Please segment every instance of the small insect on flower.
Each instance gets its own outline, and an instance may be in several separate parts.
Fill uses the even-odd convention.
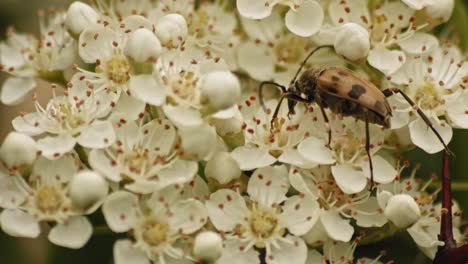
[[[374,183],[373,178],[373,168],[370,150],[369,123],[380,125],[386,128],[390,128],[390,119],[392,116],[392,110],[386,98],[396,93],[400,93],[405,99],[417,112],[430,129],[432,130],[444,147],[447,152],[451,153],[440,135],[424,112],[418,108],[411,98],[399,89],[393,88],[382,91],[369,81],[364,79],[354,72],[346,68],[340,67],[321,68],[317,67],[304,71],[298,79],[297,78],[308,60],[315,52],[322,48],[330,48],[334,46],[325,45],[317,47],[308,55],[300,66],[290,83],[288,88],[277,83],[268,81],[262,82],[259,88],[259,101],[265,111],[266,111],[262,95],[262,88],[268,84],[273,85],[281,89],[282,94],[275,110],[271,121],[272,125],[278,114],[281,104],[284,99],[288,99],[289,114],[294,113],[294,109],[297,102],[302,102],[308,104],[314,102],[320,107],[328,134],[328,142],[327,146],[330,147],[331,139],[331,131],[328,118],[324,109],[329,108],[332,112],[346,116],[351,116],[361,120],[365,121],[366,133],[366,141],[365,148],[369,161],[371,180],[371,187]]]

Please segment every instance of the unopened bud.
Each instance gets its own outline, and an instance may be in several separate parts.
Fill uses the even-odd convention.
[[[209,178],[215,179],[218,183],[222,184],[226,184],[230,182],[235,179],[239,178],[241,174],[241,171],[236,161],[226,152],[219,152],[214,155],[214,157],[208,161],[205,167],[205,175]]]
[[[368,55],[370,48],[369,34],[368,31],[358,24],[354,23],[348,23],[344,24],[338,32],[335,39],[334,46],[336,53],[341,55],[350,60],[357,60],[365,57]]]
[[[240,84],[238,79],[235,75],[228,71],[213,71],[204,76],[201,84],[202,96],[207,102],[211,109],[217,111],[229,108],[230,107],[240,100],[241,93]]]
[[[212,262],[218,259],[221,255],[223,249],[222,240],[221,236],[217,233],[210,231],[206,231],[197,235],[195,238],[193,249],[194,256],[202,260]]]
[[[94,211],[107,195],[108,191],[108,184],[102,176],[97,173],[93,171],[81,171],[73,177],[69,185],[70,189],[70,196],[73,204],[85,211]]]
[[[177,46],[183,41],[184,41],[188,33],[188,29],[186,21],[184,17],[178,14],[168,14],[157,21],[155,28],[155,32],[159,39],[164,45],[173,46]]]
[[[68,30],[74,34],[79,35],[84,29],[90,25],[95,24],[99,20],[99,16],[97,12],[93,8],[86,4],[81,2],[76,1],[71,4],[68,9],[66,18],[65,25]]]
[[[400,228],[406,228],[412,225],[419,219],[421,214],[418,206],[414,199],[410,195],[406,194],[398,194],[393,196],[389,199],[386,207],[384,211],[385,216],[396,226]]]
[[[10,132],[5,139],[3,143],[0,148],[0,158],[10,169],[26,165],[32,165],[36,158],[37,153],[37,149],[36,142],[29,136],[20,133],[14,132]]]
[[[125,48],[125,55],[132,58],[137,62],[141,63],[146,61],[151,58],[156,57],[160,54],[162,49],[161,44],[159,40],[150,30],[143,28],[138,29],[131,34]]]

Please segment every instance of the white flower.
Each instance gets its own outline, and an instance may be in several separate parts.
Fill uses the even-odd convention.
[[[21,167],[22,166],[27,166],[32,165],[36,158],[37,154],[37,149],[36,142],[30,137],[26,135],[20,133],[14,132],[10,132],[6,137],[0,148],[0,159],[8,168],[13,170]]]
[[[236,240],[240,242],[242,254],[248,254],[253,250],[253,246],[266,249],[266,263],[282,263],[287,260],[296,263],[304,263],[306,258],[306,247],[304,241],[297,236],[303,235],[312,228],[318,218],[318,203],[311,197],[307,195],[297,195],[287,198],[286,194],[289,188],[286,168],[282,166],[272,167],[268,166],[255,171],[249,181],[247,189],[250,199],[245,199],[239,193],[226,189],[219,190],[211,195],[210,199],[206,203],[207,208],[210,219],[216,229],[225,233],[228,240]],[[286,229],[291,235],[284,236]]]
[[[69,7],[67,11],[67,16],[65,22],[66,27],[74,34],[79,35],[85,28],[89,26],[97,23],[100,17],[98,13],[90,6],[84,3],[78,1],[74,1]]]
[[[200,233],[195,237],[193,249],[194,256],[201,260],[210,261],[214,261],[218,259],[221,255],[223,250],[223,240],[219,234],[211,231],[205,231]]]
[[[395,225],[400,228],[405,228],[410,226],[418,220],[420,216],[420,212],[419,208],[417,204],[411,196],[406,194],[397,194],[399,195],[394,195],[389,199],[384,211],[386,217]]]
[[[448,48],[437,47],[425,56],[417,55],[411,56],[401,69],[391,75],[390,81],[400,86],[416,104],[430,119],[446,144],[450,142],[452,134],[451,124],[443,121],[439,118],[446,116],[447,121],[453,121],[453,127],[468,128],[468,117],[465,113],[465,104],[466,104],[463,78],[468,72],[468,63],[463,58],[458,50],[454,47]],[[410,136],[413,143],[424,150],[429,153],[434,153],[443,149],[443,146],[433,132],[429,130],[427,126],[415,112],[414,117],[411,121],[407,115],[414,110],[401,95],[394,95],[390,100],[395,107],[395,111],[401,114],[399,117],[402,126],[409,121]]]
[[[314,0],[285,0],[281,1],[275,0],[266,0],[268,1],[258,0],[251,1],[245,0],[237,0],[237,8],[240,14],[245,17],[251,19],[263,19],[270,16],[275,5],[279,4],[286,5],[290,7],[289,11],[285,14],[285,25],[290,31],[299,36],[306,37],[312,36],[314,34],[320,29],[324,18],[324,13],[320,4]]]
[[[156,24],[155,29],[155,33],[161,41],[164,46],[169,47],[177,47],[182,44],[182,42],[186,39],[188,32],[187,23],[182,15],[174,13],[175,14],[170,14],[166,15],[161,18],[159,18]]]
[[[2,207],[7,208],[0,214],[0,225],[5,232],[13,236],[28,237],[37,237],[40,232],[40,222],[45,221],[55,223],[54,227],[50,230],[48,237],[51,242],[58,245],[70,248],[81,248],[88,240],[92,234],[92,226],[85,216],[81,216],[82,212],[81,208],[75,207],[69,196],[68,183],[75,175],[78,169],[77,162],[73,156],[66,156],[59,159],[51,161],[40,156],[35,163],[31,174],[26,181],[19,173],[12,176],[8,176],[10,179],[0,176],[0,200],[4,201]]]
[[[298,191],[317,198],[322,207],[326,210],[320,217],[320,221],[326,236],[334,240],[349,242],[355,230],[347,218],[351,218],[355,220],[357,225],[361,227],[382,227],[387,221],[381,210],[377,201],[374,197],[370,197],[370,193],[366,191],[356,194],[350,195],[343,192],[334,180],[329,166],[322,166],[310,170],[291,168],[289,178],[292,186]],[[317,239],[326,240],[326,238],[317,236],[317,228],[313,228],[309,233],[304,236],[308,243],[314,243]]]
[[[309,250],[306,264],[323,264],[330,263],[337,264],[354,263],[358,263],[367,264],[365,263],[374,264],[384,264],[378,260],[383,256],[383,252],[376,259],[362,258],[355,260],[354,254],[357,247],[359,241],[357,240],[349,243],[330,241],[325,242],[323,246],[323,255],[314,249]]]
[[[139,201],[136,195],[122,191],[115,192],[108,197],[103,205],[103,212],[108,225],[113,231],[118,233],[131,231],[134,242],[130,240],[120,240],[115,243],[114,248],[114,258],[116,263],[129,263],[128,261],[133,260],[137,257],[143,262],[147,262],[148,259],[157,263],[173,263],[172,261],[182,261],[187,258],[189,253],[185,251],[182,244],[184,236],[190,235],[202,227],[207,221],[207,217],[206,210],[201,202],[193,199],[181,199],[180,194],[173,189],[169,188],[152,194],[150,199]]]
[[[70,152],[77,143],[84,147],[93,148],[104,148],[114,143],[115,139],[115,134],[110,121],[98,119],[107,115],[110,109],[110,100],[113,98],[108,93],[93,94],[88,86],[87,82],[79,74],[75,74],[68,86],[67,91],[64,96],[59,96],[55,95],[55,86],[52,87],[53,97],[44,109],[37,101],[35,103],[36,111],[28,114],[17,117],[13,121],[13,127],[19,132],[31,135],[39,135],[43,133],[48,133],[54,136],[47,136],[37,141],[38,150],[45,156],[49,158],[56,158],[65,153]]]
[[[23,101],[26,97],[36,86],[35,78],[40,77],[46,80],[55,81],[63,80],[62,71],[68,68],[74,63],[77,56],[77,44],[67,32],[64,25],[65,15],[63,12],[53,12],[46,17],[40,12],[40,40],[33,37],[15,33],[11,28],[7,34],[8,36],[6,42],[0,43],[0,59],[1,69],[12,75],[3,85],[0,94],[0,100],[5,104],[10,105],[14,105]]]

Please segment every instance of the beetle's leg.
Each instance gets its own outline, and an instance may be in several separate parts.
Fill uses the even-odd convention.
[[[260,84],[258,93],[259,99],[260,104],[264,111],[267,112],[266,109],[263,99],[263,94],[262,92],[264,85],[268,84],[273,85],[281,89],[282,93],[286,93],[287,91],[286,87],[274,82],[269,81],[265,81]]]
[[[404,98],[412,107],[412,108],[416,110],[419,115],[430,129],[431,129],[438,139],[442,144],[447,152],[452,155],[455,155],[450,150],[443,140],[441,136],[438,132],[434,127],[432,123],[425,113],[418,107],[417,106],[411,98],[402,91],[400,89],[394,88],[390,88],[383,91],[382,91],[385,96],[387,97],[391,96],[396,93],[400,93]]]
[[[281,97],[278,103],[271,120],[270,126],[270,130],[274,130],[273,129],[274,120],[276,119],[280,109],[280,107],[282,103],[285,98],[289,100],[293,100],[301,102],[308,103],[309,101],[291,92],[285,92]]]
[[[320,109],[324,119],[325,123],[326,130],[328,134],[328,141],[327,146],[330,150],[331,148],[330,146],[331,142],[331,137],[332,137],[331,133],[331,129],[328,117],[323,106],[321,105],[319,105]]]
[[[365,127],[366,131],[366,138],[365,149],[368,157],[369,163],[371,186],[371,191],[373,190],[374,184],[374,180],[373,165],[371,156],[370,151],[370,142],[369,123],[369,115],[367,112],[366,117]]]

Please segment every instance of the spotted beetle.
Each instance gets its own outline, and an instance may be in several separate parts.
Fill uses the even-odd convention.
[[[278,114],[281,105],[284,99],[288,99],[288,104],[289,114],[294,113],[294,109],[297,102],[310,103],[315,102],[319,107],[323,116],[328,134],[328,142],[327,146],[330,147],[331,139],[331,130],[325,108],[329,108],[332,112],[346,116],[351,116],[361,120],[365,121],[366,137],[365,149],[368,157],[371,177],[371,189],[374,184],[373,177],[373,166],[370,151],[370,146],[369,123],[380,125],[385,128],[390,128],[390,120],[392,116],[392,110],[386,98],[396,93],[400,93],[404,98],[416,111],[442,144],[447,152],[451,153],[444,141],[424,112],[418,108],[411,98],[402,91],[396,88],[392,88],[382,91],[376,87],[373,83],[361,77],[356,73],[344,67],[337,67],[321,68],[317,67],[304,71],[298,79],[299,74],[311,56],[320,49],[325,48],[331,48],[334,46],[328,45],[318,47],[309,53],[298,69],[288,88],[275,82],[267,81],[262,82],[259,87],[259,101],[263,109],[266,110],[263,100],[263,96],[262,89],[266,84],[273,85],[281,89],[282,94],[273,115],[271,122],[271,128]]]

